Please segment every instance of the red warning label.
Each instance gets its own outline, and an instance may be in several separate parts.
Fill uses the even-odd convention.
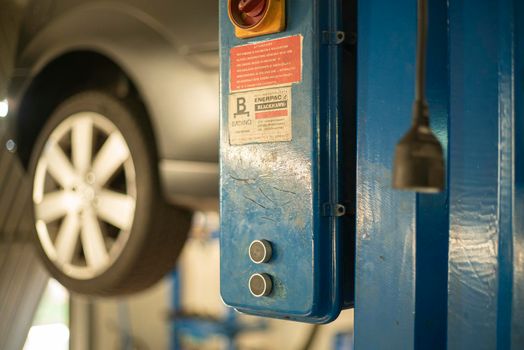
[[[234,47],[230,51],[230,88],[231,92],[239,91],[263,87],[269,87],[280,86],[300,82],[302,78],[302,36],[296,35],[257,43]]]

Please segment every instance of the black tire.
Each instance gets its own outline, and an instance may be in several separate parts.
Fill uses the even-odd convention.
[[[82,294],[108,296],[126,294],[142,290],[154,284],[173,268],[181,251],[190,227],[191,214],[188,210],[167,204],[163,198],[159,184],[158,161],[151,129],[141,108],[132,100],[121,100],[105,92],[89,91],[76,94],[68,98],[58,106],[48,120],[37,138],[32,153],[30,163],[31,186],[33,191],[36,167],[47,140],[55,128],[68,117],[80,112],[96,112],[106,117],[117,127],[127,144],[135,167],[136,179],[136,202],[134,216],[128,240],[117,259],[102,273],[89,279],[73,278],[61,270],[46,254],[36,233],[35,241],[38,252],[51,275],[71,291]],[[34,218],[35,205],[32,205]]]

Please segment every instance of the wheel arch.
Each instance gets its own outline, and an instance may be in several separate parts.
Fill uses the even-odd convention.
[[[73,75],[77,75],[83,66],[67,59],[78,53],[100,55],[113,63],[114,70],[123,73],[133,85],[150,117],[149,123],[155,135],[155,142],[158,158],[202,162],[218,162],[218,66],[206,65],[204,57],[216,54],[203,50],[199,45],[186,47],[179,41],[178,35],[153,16],[132,5],[113,2],[86,2],[52,19],[37,32],[27,34],[21,42],[16,63],[16,73],[10,85],[9,97],[15,125],[19,109],[24,108],[26,95],[33,86],[35,79],[43,81],[42,74],[58,60],[68,61],[68,65],[56,69],[63,71],[74,65]],[[15,132],[16,143],[24,149],[25,140],[20,140]],[[63,83],[49,75],[45,75],[52,84]],[[87,59],[82,59],[82,63],[93,64]],[[27,162],[27,153],[23,157]]]
[[[132,78],[122,67],[106,55],[92,50],[76,50],[64,53],[54,58],[43,67],[31,80],[19,102],[19,106],[15,123],[15,135],[17,142],[18,153],[23,165],[27,168],[34,145],[40,131],[45,124],[55,108],[65,99],[79,92],[89,90],[100,90],[109,92],[122,99],[132,99],[139,110],[140,115],[149,116],[145,102]],[[143,117],[141,121],[155,141],[153,127],[149,117]]]

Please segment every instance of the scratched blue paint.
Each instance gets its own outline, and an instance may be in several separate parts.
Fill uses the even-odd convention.
[[[522,111],[522,31],[523,7],[520,1],[503,0],[498,2],[484,1],[452,2],[450,11],[451,91],[453,98],[451,106],[451,192],[452,214],[451,219],[448,345],[450,349],[474,348],[479,349],[524,349],[523,278],[524,247],[522,243],[523,222],[522,171],[522,131],[524,125]]]
[[[341,228],[337,218],[323,214],[324,203],[339,203],[337,150],[338,88],[337,80],[339,55],[337,47],[321,44],[323,30],[336,30],[338,25],[337,1],[294,0],[287,3],[287,27],[286,32],[245,41],[235,38],[232,27],[227,16],[227,1],[220,1],[221,80],[221,296],[226,303],[246,313],[318,323],[328,322],[336,317],[344,305],[352,304],[352,300],[344,300],[341,279],[340,236]],[[227,128],[229,84],[229,51],[233,46],[298,34],[303,35],[303,77],[300,83],[293,85],[292,96],[293,141],[235,146],[230,145]],[[248,246],[255,239],[266,239],[273,243],[273,257],[268,264],[256,265],[248,259]],[[248,288],[249,277],[255,272],[270,274],[273,278],[273,292],[269,297],[256,298],[251,295]]]
[[[514,228],[512,240],[513,265],[512,278],[513,276],[512,287],[511,338],[511,347],[515,350],[524,348],[524,87],[522,82],[524,78],[524,2],[515,0],[514,4],[513,13],[514,36],[512,41],[515,43],[514,52],[515,57],[514,64],[514,77],[513,81],[515,105],[514,140],[515,144],[514,153],[515,160],[514,185]]]
[[[363,349],[524,349],[524,343],[524,163],[521,152],[524,148],[523,93],[524,66],[523,27],[524,5],[518,1],[449,1],[449,9],[444,2],[430,1],[430,18],[427,92],[434,128],[448,153],[448,188],[439,196],[416,196],[390,191],[391,156],[394,145],[409,123],[414,44],[415,40],[415,2],[391,3],[377,0],[359,2],[358,185],[355,347]],[[449,233],[449,256],[445,253]]]
[[[391,188],[391,169],[395,145],[410,125],[414,88],[414,61],[416,34],[416,1],[361,0],[358,6],[358,117],[357,138],[358,142],[357,167],[357,228],[355,306],[355,349],[414,349],[415,301],[415,242],[416,194],[396,191]]]
[[[498,284],[505,283],[506,266],[499,264],[504,257],[507,240],[511,234],[511,163],[511,140],[506,133],[511,133],[511,116],[505,107],[501,108],[501,103],[511,103],[505,81],[511,73],[506,66],[506,60],[511,59],[506,47],[510,41],[504,39],[504,35],[508,35],[511,27],[503,21],[503,7],[509,5],[510,1],[466,1],[450,1],[450,81],[451,85],[450,124],[450,211],[448,345],[449,349],[494,349],[505,342],[499,337],[504,335],[504,299],[497,294],[505,289]],[[496,324],[502,322],[499,330]]]
[[[514,35],[513,0],[500,0],[498,4],[498,109],[499,127],[498,134],[499,151],[498,160],[499,164],[498,193],[498,267],[497,314],[496,335],[498,349],[511,349],[511,323],[513,278],[512,274],[513,270],[513,203],[512,199],[514,187],[513,180],[513,161],[514,147],[513,143],[514,101],[513,97],[514,85],[514,50],[513,43]]]

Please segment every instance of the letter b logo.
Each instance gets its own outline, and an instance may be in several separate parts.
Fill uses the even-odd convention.
[[[236,118],[238,116],[249,116],[249,112],[247,112],[246,99],[245,97],[237,97],[237,103],[236,113],[234,113],[234,117]]]

